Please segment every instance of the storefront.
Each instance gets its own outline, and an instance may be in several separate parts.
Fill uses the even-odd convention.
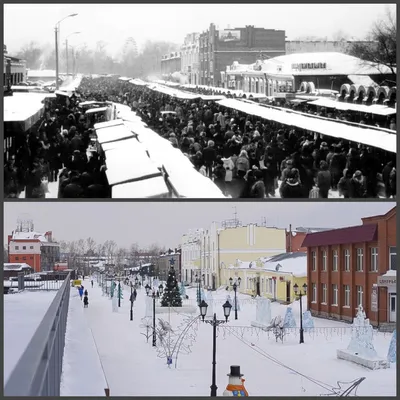
[[[385,275],[379,276],[377,280],[377,284],[378,288],[381,288],[381,299],[384,301],[382,302],[387,304],[387,317],[386,321],[390,323],[396,323],[397,303],[397,299],[396,276],[396,271],[390,270]],[[378,307],[382,309],[382,306]]]

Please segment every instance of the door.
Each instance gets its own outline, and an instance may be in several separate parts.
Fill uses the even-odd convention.
[[[290,291],[291,287],[291,282],[286,282],[286,302],[289,303],[291,302],[291,295]]]
[[[397,301],[397,297],[396,293],[390,293],[389,296],[389,322],[396,322],[396,315]]]

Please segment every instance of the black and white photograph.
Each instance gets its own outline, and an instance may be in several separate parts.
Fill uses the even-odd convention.
[[[396,198],[396,6],[392,4],[334,4],[263,5],[227,4],[61,4],[6,5],[4,9],[4,190],[5,198],[109,198],[113,198],[294,199],[307,198],[334,199]]]

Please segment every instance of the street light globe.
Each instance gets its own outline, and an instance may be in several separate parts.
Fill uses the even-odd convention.
[[[307,285],[305,282],[302,287],[303,287],[304,293],[305,295],[307,292]]]
[[[204,320],[205,317],[207,313],[208,304],[206,303],[204,299],[203,299],[199,305],[200,310],[200,314],[203,320]]]
[[[298,287],[297,283],[293,285],[293,289],[295,294],[297,295],[298,291]]]
[[[224,314],[226,321],[228,321],[228,317],[229,318],[232,306],[227,300],[223,305],[222,307],[223,307]]]
[[[229,279],[230,285],[232,285],[233,278],[231,276]]]
[[[238,277],[238,281],[237,279],[238,283],[239,287],[241,282],[241,277]]]

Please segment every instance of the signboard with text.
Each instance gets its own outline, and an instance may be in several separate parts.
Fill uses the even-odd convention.
[[[218,33],[219,37],[218,35],[219,40],[225,42],[240,41],[241,35],[241,31],[239,30],[220,30]]]
[[[326,63],[320,62],[316,62],[318,63],[296,63],[291,65],[291,68],[297,70],[316,69],[325,69],[327,68]]]
[[[377,285],[380,287],[389,287],[396,286],[396,276],[379,276],[377,279]]]
[[[377,312],[378,310],[378,297],[377,286],[373,286],[371,294],[371,311],[373,312]]]

